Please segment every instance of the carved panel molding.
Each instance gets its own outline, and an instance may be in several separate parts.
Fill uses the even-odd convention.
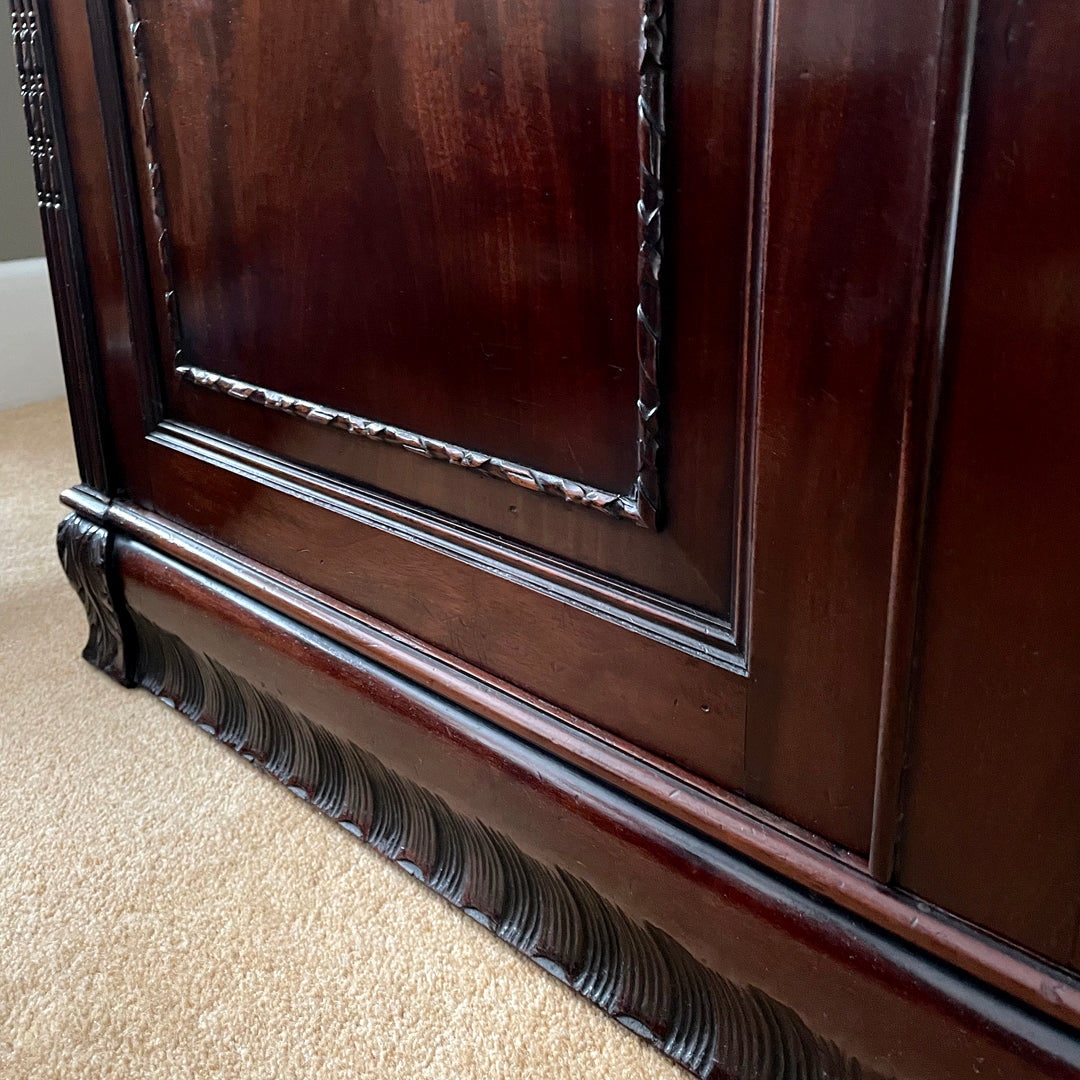
[[[378,442],[401,447],[433,460],[443,461],[497,479],[505,480],[525,489],[559,497],[568,502],[597,509],[613,517],[626,518],[645,524],[640,515],[636,495],[622,496],[594,489],[571,480],[386,424],[263,388],[200,368],[180,366],[176,372],[191,384],[301,418],[313,423],[334,428]]]
[[[166,290],[163,298],[173,349],[173,362],[178,365],[182,362],[181,342],[182,334],[178,301],[174,282],[172,250],[157,142],[157,129],[151,95],[144,43],[146,27],[140,18],[135,0],[127,0],[128,28],[138,84],[140,121],[143,135],[143,149],[150,195],[150,202],[155,231],[155,248]]]
[[[173,363],[180,377],[192,384],[369,439],[405,449],[424,457],[475,470],[479,473],[649,528],[657,528],[660,505],[659,466],[661,405],[659,383],[659,367],[662,338],[661,274],[663,258],[663,153],[665,134],[666,51],[668,28],[666,0],[642,0],[639,51],[638,130],[639,168],[636,362],[639,375],[636,408],[636,475],[629,493],[610,492],[457,445],[232,378],[184,363],[182,322],[173,270],[172,248],[146,51],[147,24],[140,15],[138,0],[125,0],[130,46],[134,62],[150,210],[155,233],[154,246],[164,288],[162,300],[168,326]]]
[[[696,1075],[713,1080],[770,1080],[781,1075],[792,1080],[878,1080],[878,1076],[844,1055],[833,1043],[814,1034],[795,1012],[755,988],[740,985],[707,968],[656,926],[638,923],[579,878],[527,855],[508,837],[454,810],[439,796],[386,767],[372,754],[332,733],[135,612],[131,613],[136,641],[135,681],[168,703],[428,885],[432,889]]]

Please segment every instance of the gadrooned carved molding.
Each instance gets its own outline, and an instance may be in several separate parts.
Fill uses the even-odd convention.
[[[330,817],[417,876],[438,893],[696,1075],[721,1080],[881,1080],[809,1029],[795,1012],[755,988],[740,985],[705,967],[661,929],[635,921],[581,879],[525,854],[510,838],[452,809],[443,799],[389,769],[370,753],[342,739],[132,611],[137,647],[134,680],[245,756]]]
[[[650,529],[657,527],[660,504],[659,467],[661,403],[658,376],[662,332],[660,283],[663,252],[662,212],[664,203],[662,163],[665,134],[665,110],[667,14],[665,0],[641,0],[641,27],[639,44],[638,155],[639,172],[636,337],[638,377],[636,454],[636,475],[629,495],[609,492],[550,473],[245,382],[184,363],[182,326],[173,270],[172,247],[146,53],[146,24],[139,15],[138,0],[126,0],[129,36],[140,97],[139,107],[158,262],[165,290],[163,298],[171,339],[174,365],[179,375],[192,384],[393,446],[398,446],[429,458],[464,467],[573,504],[594,508],[612,517],[629,520]]]
[[[121,681],[125,681],[123,638],[120,623],[110,595],[107,573],[108,534],[106,529],[73,513],[65,517],[58,526],[57,547],[63,569],[83,604],[89,625],[89,638],[82,654],[87,661]]]

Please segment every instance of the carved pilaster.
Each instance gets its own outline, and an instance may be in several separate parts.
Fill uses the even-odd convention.
[[[111,442],[103,428],[104,396],[88,273],[86,266],[59,92],[48,5],[35,0],[10,0],[13,43],[42,225],[44,245],[52,282],[60,348],[66,379],[81,479],[99,492],[111,491]]]
[[[13,41],[39,202],[43,209],[59,208],[62,202],[56,157],[51,104],[46,88],[44,62],[36,12],[29,0],[11,0],[11,12]]]
[[[58,551],[63,568],[85,608],[89,625],[89,637],[82,654],[85,659],[125,685],[131,685],[125,674],[123,638],[120,621],[114,605],[107,572],[109,538],[107,529],[72,512],[60,522],[57,537]]]

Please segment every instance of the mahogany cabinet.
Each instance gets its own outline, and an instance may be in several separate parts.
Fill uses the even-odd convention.
[[[296,0],[10,0],[82,477],[59,533],[61,560],[88,610],[91,663],[163,697],[697,1074],[729,1080],[1080,1076],[1080,122],[1080,7],[1065,0]]]

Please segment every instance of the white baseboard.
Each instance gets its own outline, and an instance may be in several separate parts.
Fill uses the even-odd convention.
[[[0,262],[0,410],[62,396],[65,391],[53,305],[46,260],[38,258]]]

